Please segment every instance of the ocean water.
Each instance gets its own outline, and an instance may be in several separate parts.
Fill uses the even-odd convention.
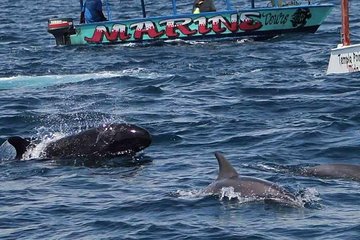
[[[266,41],[188,42],[143,46],[131,45],[56,47],[53,37],[47,33],[47,19],[55,16],[78,18],[79,6],[77,1],[44,1],[6,0],[1,2],[0,33],[0,144],[10,136],[20,136],[40,139],[43,143],[56,136],[66,136],[87,128],[111,122],[128,122],[147,128],[153,136],[153,144],[134,158],[117,158],[103,161],[95,165],[75,159],[64,161],[45,161],[37,158],[15,161],[4,158],[0,161],[0,239],[285,239],[360,239],[360,182],[302,177],[280,169],[323,163],[359,163],[360,149],[360,73],[325,76],[330,50],[339,43],[340,17],[339,1],[332,0],[319,2],[336,4],[335,8],[316,33],[281,36]],[[259,202],[247,202],[229,195],[223,197],[205,196],[200,192],[217,177],[218,168],[214,151],[222,151],[240,174],[273,181],[298,195],[307,203],[305,207],[295,208]],[[113,18],[139,16],[142,10],[136,1],[110,1]],[[351,35],[353,42],[360,41],[359,1],[351,1]],[[171,1],[147,1],[150,16],[159,13],[171,13]],[[189,11],[192,1],[179,1],[179,10]]]

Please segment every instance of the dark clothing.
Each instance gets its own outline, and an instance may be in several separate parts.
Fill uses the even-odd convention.
[[[85,23],[89,23],[105,21],[107,20],[102,11],[102,4],[101,0],[85,0],[84,3],[84,5],[82,9],[82,15],[84,16],[84,20],[81,21],[84,21]]]
[[[193,13],[196,8],[199,8],[200,12],[211,12],[216,11],[216,9],[213,0],[195,0],[193,6]]]

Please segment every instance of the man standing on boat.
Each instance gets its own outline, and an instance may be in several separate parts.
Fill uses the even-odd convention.
[[[216,9],[213,0],[195,0],[193,6],[193,14],[199,14],[201,12],[211,12],[216,11]]]
[[[96,22],[107,21],[107,20],[102,11],[102,1],[100,0],[80,0],[80,3],[82,7],[81,15],[80,19],[80,23],[91,23]]]

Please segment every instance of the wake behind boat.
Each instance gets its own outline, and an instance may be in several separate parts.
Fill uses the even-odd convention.
[[[176,0],[172,0],[173,14],[169,16],[163,16],[147,17],[144,0],[141,0],[142,10],[143,15],[139,18],[122,20],[112,20],[101,22],[81,24],[75,25],[73,18],[57,18],[48,20],[48,32],[54,35],[57,45],[74,45],[105,44],[126,43],[160,41],[173,40],[197,40],[201,41],[228,38],[232,39],[251,38],[269,38],[281,34],[305,32],[306,33],[315,33],[319,27],[333,8],[333,4],[320,4],[322,5],[311,4],[309,0],[302,4],[297,1],[291,1],[284,5],[281,0],[270,1],[256,1],[262,2],[264,6],[256,7],[255,0],[251,0],[251,5],[240,9],[234,8],[231,0],[226,0],[226,9],[213,12],[202,12],[198,14],[188,13],[178,13],[177,9]]]

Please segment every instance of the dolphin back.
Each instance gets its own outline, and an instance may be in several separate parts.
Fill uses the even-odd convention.
[[[205,189],[205,193],[219,194],[222,189],[226,187],[231,187],[235,193],[239,193],[241,197],[250,198],[257,200],[262,200],[272,202],[276,202],[284,204],[291,206],[301,206],[301,203],[298,202],[295,196],[284,188],[272,182],[262,179],[252,177],[240,176],[237,172],[225,157],[220,153],[216,151],[215,155],[218,161],[219,167],[219,173],[218,178]]]
[[[300,174],[307,176],[313,176],[323,178],[332,178],[347,179],[351,180],[360,181],[360,165],[346,164],[324,164],[313,167],[309,167],[304,169],[304,171]]]
[[[217,180],[225,179],[230,178],[236,178],[240,175],[237,172],[226,158],[219,152],[215,152],[215,155],[217,159],[219,166],[219,172]]]

